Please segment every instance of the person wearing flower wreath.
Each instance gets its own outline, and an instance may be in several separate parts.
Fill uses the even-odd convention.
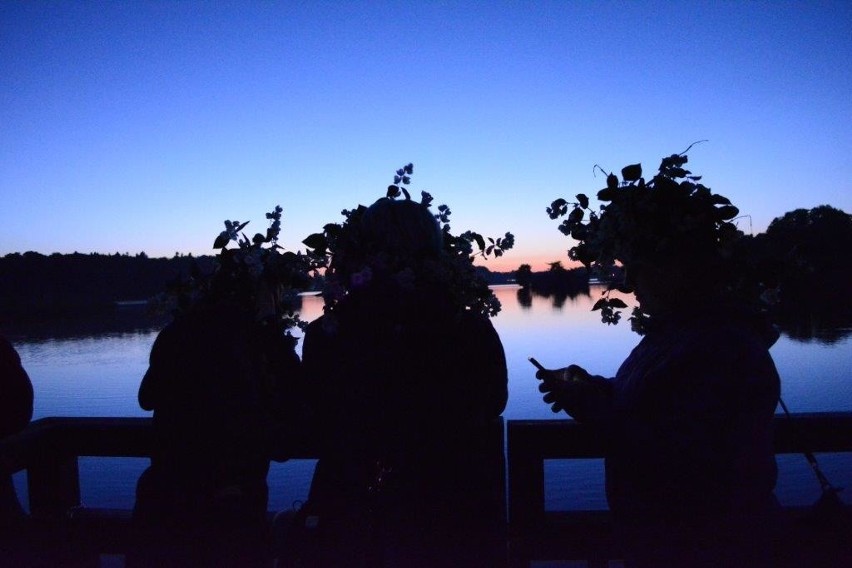
[[[308,286],[308,263],[306,257],[283,251],[276,243],[280,227],[281,207],[266,215],[272,222],[265,235],[257,233],[251,241],[240,233],[247,223],[226,221],[226,228],[213,245],[221,251],[211,272],[197,268],[190,279],[178,282],[164,297],[177,302],[174,320],[159,334],[151,350],[150,364],[137,393],[141,408],[153,411],[154,440],[150,466],[139,479],[134,517],[138,525],[158,530],[159,544],[144,553],[152,563],[242,565],[263,562],[268,546],[266,538],[268,488],[266,479],[271,459],[286,458],[286,444],[297,434],[305,400],[301,367],[290,329],[300,323],[292,305],[297,291]],[[227,249],[229,242],[238,240],[239,248]]]
[[[567,200],[556,200],[547,211],[552,219],[568,214],[559,229],[577,241],[568,256],[606,275],[620,263],[627,283],[621,291],[634,291],[638,304],[630,323],[644,336],[611,379],[592,375],[578,365],[538,372],[539,388],[554,412],[563,410],[579,421],[593,425],[607,442],[605,493],[630,566],[773,566],[778,507],[773,491],[777,473],[771,427],[780,392],[780,380],[768,349],[779,337],[758,310],[738,264],[738,245],[742,235],[730,221],[739,213],[726,197],[713,193],[685,168],[686,153],[664,158],[657,174],[646,184],[638,164],[622,169],[622,183],[613,173],[607,176],[607,187],[599,192],[600,212],[590,210],[588,197],[579,194],[570,214]],[[616,323],[626,303],[608,295],[596,304],[606,323]]]
[[[424,192],[421,202],[412,201],[406,189],[413,165],[399,169],[387,196],[368,206],[345,212],[344,224],[331,224],[303,242],[327,262],[324,315],[311,323],[304,338],[303,365],[315,395],[328,445],[315,471],[308,504],[318,512],[325,539],[319,564],[409,566],[492,565],[493,541],[502,505],[493,490],[502,482],[500,453],[490,451],[486,428],[503,412],[507,399],[507,369],[502,343],[488,317],[499,311],[499,303],[471,264],[475,244],[482,254],[500,255],[514,243],[511,233],[490,243],[474,232],[453,236],[447,221],[451,210],[442,204],[434,215],[429,207],[432,197]]]

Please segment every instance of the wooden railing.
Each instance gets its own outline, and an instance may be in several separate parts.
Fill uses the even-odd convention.
[[[606,565],[606,560],[620,557],[617,544],[612,541],[607,511],[550,512],[545,510],[544,460],[602,458],[605,450],[591,429],[570,420],[508,420],[506,428],[506,453],[508,465],[508,559],[513,565],[526,565],[533,559],[585,559],[592,565]],[[152,444],[151,420],[147,418],[44,418],[34,422],[22,432],[0,441],[0,472],[6,474],[27,470],[30,512],[33,518],[59,524],[69,522],[69,513],[81,504],[77,457],[145,457],[150,455]],[[852,413],[819,413],[776,418],[776,453],[821,452],[852,452]],[[293,458],[317,457],[316,450],[308,444],[293,451]],[[502,451],[502,443],[495,445],[495,451]]]
[[[509,539],[510,565],[526,565],[533,559],[587,560],[589,566],[606,566],[609,560],[620,558],[621,554],[612,538],[608,512],[602,511],[545,511],[544,460],[565,459],[603,458],[605,450],[600,437],[589,427],[570,420],[508,420],[507,425]],[[852,413],[818,413],[775,417],[775,454],[813,452],[835,453],[852,451]]]
[[[78,457],[83,456],[114,457],[146,457],[150,455],[152,441],[151,418],[43,418],[33,422],[24,431],[0,441],[0,469],[7,473],[15,473],[26,469],[31,516],[40,519],[63,518],[71,508],[80,505],[80,491]]]
[[[70,509],[80,505],[80,491],[78,457],[150,457],[153,441],[152,418],[50,417],[34,421],[23,431],[0,441],[0,472],[11,473],[27,470],[30,512],[32,516],[39,518],[64,517]],[[316,458],[318,453],[315,443],[306,439],[301,447],[293,446],[290,451],[290,458]]]

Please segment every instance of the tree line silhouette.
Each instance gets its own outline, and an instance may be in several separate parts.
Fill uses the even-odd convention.
[[[168,283],[189,275],[196,264],[215,265],[215,256],[176,255],[170,258],[150,258],[144,252],[133,255],[125,254],[74,253],[70,254],[55,253],[48,255],[30,251],[23,253],[12,253],[0,258],[0,313],[7,323],[12,323],[55,318],[65,318],[104,313],[114,310],[119,302],[133,302],[146,301],[164,291]],[[511,281],[512,273],[493,272],[485,267],[476,268],[490,283],[503,284]]]
[[[745,253],[752,280],[769,289],[778,288],[781,300],[772,308],[777,322],[791,336],[803,338],[823,335],[852,322],[852,265],[848,261],[848,251],[852,250],[852,215],[827,204],[810,209],[797,209],[773,220],[765,232],[745,239]],[[43,254],[31,252],[8,254],[0,259],[0,314],[8,322],[67,317],[107,312],[115,309],[117,302],[146,300],[162,292],[168,283],[189,274],[196,263],[215,263],[213,256],[176,255],[170,258],[150,258],[144,252],[136,254]],[[526,289],[546,297],[565,298],[588,292],[589,277],[607,279],[613,275],[590,274],[585,268],[566,269],[560,262],[553,262],[546,271],[534,272],[526,263],[513,272],[495,272],[481,266],[476,269],[492,284],[503,284],[515,281]]]
[[[166,283],[188,273],[195,262],[206,259],[212,263],[212,257],[199,257],[176,255],[171,258],[149,258],[144,252],[133,256],[126,254],[58,254],[45,255],[35,252],[8,254],[0,260],[0,311],[7,320],[18,321],[99,313],[114,309],[117,302],[146,300],[164,290]]]

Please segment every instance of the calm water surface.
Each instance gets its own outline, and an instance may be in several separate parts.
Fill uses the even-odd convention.
[[[148,354],[160,328],[156,327],[117,332],[97,328],[73,331],[37,330],[9,334],[33,382],[35,393],[34,419],[49,416],[151,416],[137,405],[136,395],[139,383],[147,367]],[[554,416],[540,398],[532,365],[526,359],[532,355],[549,368],[578,363],[595,374],[611,376],[639,339],[625,322],[617,326],[604,326],[589,308],[603,290],[593,285],[590,296],[556,299],[535,296],[521,304],[516,286],[495,287],[504,309],[493,321],[505,346],[509,373],[509,401],[504,415],[506,419],[566,418],[564,414]],[[792,412],[852,411],[852,339],[849,334],[833,343],[799,342],[782,336],[771,351],[782,378],[782,396]],[[148,459],[114,458],[80,458],[83,501],[88,506],[126,508],[132,507],[136,478],[147,465]],[[573,462],[553,461],[546,465],[548,507],[554,509],[605,508],[602,460],[578,460]],[[270,474],[270,509],[281,510],[306,497],[314,464],[313,460],[296,460],[282,464],[273,464]],[[817,499],[819,487],[802,456],[784,456],[779,459],[780,475],[777,493],[785,504],[805,504]],[[852,493],[852,454],[838,454],[819,457],[825,473],[834,484],[851,488],[844,493]],[[317,297],[305,297],[302,310],[303,318],[311,321],[321,313],[321,300]],[[25,495],[25,473],[15,476],[19,491]]]

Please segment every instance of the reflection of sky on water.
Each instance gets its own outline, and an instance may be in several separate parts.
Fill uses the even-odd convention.
[[[519,303],[517,286],[504,286],[494,288],[504,308],[493,322],[504,344],[510,376],[510,401],[505,414],[507,418],[552,418],[548,408],[540,401],[533,369],[526,357],[534,356],[547,367],[561,367],[572,363],[581,365],[593,373],[611,377],[640,338],[630,331],[627,309],[621,323],[614,326],[601,324],[598,312],[591,312],[591,305],[599,298],[604,287],[592,285],[589,294],[566,299],[561,308],[554,307],[553,299],[532,295],[528,307]],[[33,340],[12,337],[36,388],[36,416],[61,415],[144,416],[136,401],[136,390],[146,367],[149,352],[157,333],[156,329],[132,327],[130,331],[99,331],[89,334],[71,336],[66,327],[59,338],[51,338],[43,328]],[[783,335],[771,350],[783,382],[783,396],[792,411],[852,410],[852,340],[849,336],[832,344],[795,341]],[[303,319],[310,321],[322,314],[322,299],[318,296],[304,297],[302,309]]]
[[[24,366],[31,378],[35,392],[34,419],[46,416],[145,416],[150,414],[139,408],[136,398],[138,386],[147,367],[149,351],[158,332],[153,330],[140,332],[114,333],[99,336],[68,339],[50,339],[29,343],[15,342]]]
[[[811,412],[831,410],[840,411],[852,411],[852,338],[848,337],[834,344],[824,344],[816,342],[805,343],[782,336],[770,351],[782,378],[782,396],[791,412]]]
[[[602,287],[592,286],[589,295],[566,299],[562,309],[554,308],[553,299],[533,295],[530,307],[522,307],[517,300],[517,287],[496,288],[497,295],[504,308],[493,322],[504,344],[509,372],[509,403],[504,414],[505,418],[554,418],[548,406],[541,402],[534,368],[526,358],[533,356],[546,367],[553,368],[563,367],[573,363],[581,365],[594,374],[613,375],[621,362],[638,341],[638,336],[631,332],[626,320],[614,327],[601,324],[599,312],[591,312],[591,305],[600,297]]]
[[[510,399],[503,417],[535,419],[565,418],[565,414],[554,416],[541,400],[534,368],[526,358],[534,355],[544,366],[559,367],[576,362],[596,374],[611,376],[639,340],[627,323],[628,309],[621,324],[611,327],[600,323],[599,313],[589,310],[603,289],[592,285],[589,296],[566,298],[561,308],[554,308],[553,299],[534,295],[526,308],[518,302],[516,286],[495,288],[504,309],[493,321],[503,342],[508,362]],[[20,336],[11,337],[36,388],[35,418],[50,416],[149,416],[137,406],[136,394],[157,330],[133,327],[128,331],[101,331],[91,334],[60,333],[60,338],[52,338],[43,328],[32,341]],[[782,395],[792,412],[852,411],[852,341],[848,336],[833,344],[795,341],[782,336],[771,351],[782,378]],[[80,459],[85,502],[93,506],[131,507],[137,471],[143,470],[148,460],[103,460]],[[587,463],[547,462],[547,479],[553,482],[548,490],[548,507],[604,507],[599,461]],[[294,500],[305,498],[314,462],[304,460],[273,465],[269,476],[271,509],[289,508]],[[785,503],[805,504],[815,499],[818,488],[801,456],[782,456],[783,466],[777,492]],[[831,480],[840,486],[852,484],[852,460],[848,454],[839,458],[820,457]],[[302,312],[308,322],[323,313],[321,297],[304,297]],[[16,485],[23,491],[21,476],[16,476]],[[572,488],[566,492],[555,488]]]

